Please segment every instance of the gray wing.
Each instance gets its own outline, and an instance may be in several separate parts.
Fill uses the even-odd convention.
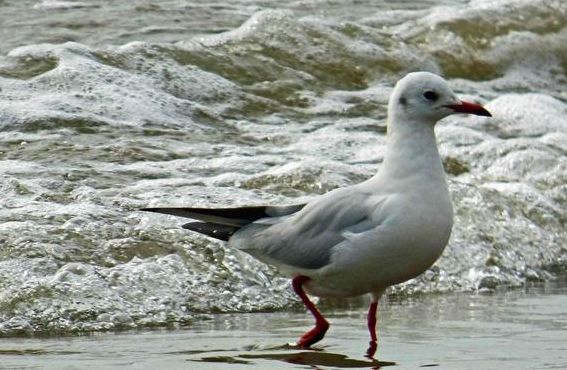
[[[376,199],[372,198],[370,194],[356,191],[352,187],[335,190],[320,197],[309,203],[300,211],[289,216],[276,219],[261,219],[246,226],[235,233],[229,240],[229,245],[244,251],[265,262],[277,265],[284,265],[308,269],[317,269],[329,264],[335,246],[345,240],[344,234],[350,232],[361,232],[376,226],[372,219],[376,205]]]

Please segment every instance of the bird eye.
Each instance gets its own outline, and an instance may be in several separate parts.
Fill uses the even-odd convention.
[[[433,101],[437,100],[439,96],[438,95],[436,92],[432,91],[429,90],[429,91],[424,92],[423,97],[424,95],[425,99],[430,100],[428,101]]]

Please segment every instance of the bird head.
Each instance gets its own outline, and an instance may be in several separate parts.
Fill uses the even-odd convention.
[[[489,112],[479,104],[463,101],[456,97],[446,80],[435,74],[427,72],[413,72],[398,81],[390,98],[389,107],[389,117],[397,116],[405,121],[413,121],[426,122],[434,124],[441,119],[452,114],[461,113],[483,116],[492,116]]]

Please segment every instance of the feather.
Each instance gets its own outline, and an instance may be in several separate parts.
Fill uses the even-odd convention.
[[[239,227],[212,223],[196,222],[191,222],[183,225],[182,228],[186,229],[200,233],[219,240],[228,241],[233,234],[239,229]]]
[[[280,207],[276,206],[255,206],[231,208],[186,208],[182,207],[178,208],[143,208],[141,211],[160,213],[189,218],[209,223],[231,226],[241,227],[262,218],[277,217],[297,212],[304,207],[304,204]]]

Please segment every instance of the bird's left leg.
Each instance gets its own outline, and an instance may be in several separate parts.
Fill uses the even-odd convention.
[[[301,347],[308,348],[313,344],[321,340],[324,336],[329,327],[329,323],[318,310],[314,304],[309,299],[303,289],[303,284],[310,280],[310,278],[302,275],[300,275],[293,278],[292,285],[295,292],[301,299],[305,305],[313,315],[315,318],[315,327],[303,335],[295,345]]]

